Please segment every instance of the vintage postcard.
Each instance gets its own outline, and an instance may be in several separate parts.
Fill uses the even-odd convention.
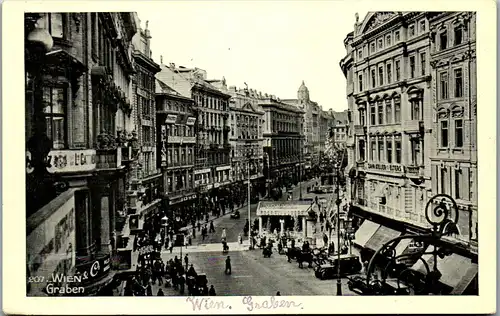
[[[3,8],[3,242],[3,293],[5,314],[98,314],[395,313],[490,313],[495,311],[496,279],[495,93],[496,9],[494,1],[248,1],[54,2],[7,1]]]

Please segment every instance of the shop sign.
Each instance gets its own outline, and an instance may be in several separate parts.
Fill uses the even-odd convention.
[[[273,203],[266,203],[262,202],[257,211],[257,216],[307,216],[307,212],[311,205],[307,203],[296,204],[296,202],[292,203],[285,203],[281,202]]]
[[[196,198],[196,194],[190,194],[192,195],[184,196],[179,198],[174,201],[173,201],[169,204],[176,204],[184,202],[195,199]]]
[[[82,264],[77,267],[76,276],[82,277],[82,282],[87,284],[103,276],[108,273],[109,273],[110,269],[110,256],[109,254],[101,258],[97,259],[88,263]]]
[[[96,167],[96,150],[90,149],[86,150],[56,150],[50,151],[46,159],[47,166],[47,171],[50,173],[60,173],[93,171]],[[30,163],[32,155],[28,150],[26,154],[27,165],[26,169],[27,173],[32,173],[34,170]]]
[[[227,170],[231,169],[231,166],[222,166],[220,167],[216,167],[216,171],[220,171]]]
[[[402,172],[403,170],[401,165],[385,164],[379,164],[369,163],[368,166],[369,169],[385,171],[396,172]]]
[[[186,125],[194,125],[196,120],[194,117],[189,117],[187,120]]]
[[[175,123],[177,119],[177,115],[174,115],[170,114],[168,115],[167,116],[167,117],[165,121],[165,123],[169,124],[173,124]]]

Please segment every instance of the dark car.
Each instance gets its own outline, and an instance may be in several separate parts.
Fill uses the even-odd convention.
[[[331,263],[321,265],[315,268],[315,274],[316,277],[323,280],[337,278],[338,264],[340,262],[340,275],[347,275],[359,273],[361,271],[362,267],[359,256],[352,254],[344,254],[340,256],[340,261],[339,261],[337,257],[329,257]]]
[[[377,279],[373,279],[369,281],[369,284],[366,283],[366,276],[362,275],[358,275],[356,276],[348,277],[348,286],[349,290],[361,295],[409,295],[410,293],[408,286],[402,282],[396,279],[387,279],[381,281]]]
[[[230,218],[235,219],[239,219],[240,217],[240,212],[237,210],[233,212],[230,216]]]

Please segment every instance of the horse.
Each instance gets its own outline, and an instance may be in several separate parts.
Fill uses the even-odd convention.
[[[301,252],[297,257],[297,261],[299,265],[299,268],[303,269],[303,262],[307,262],[308,263],[308,267],[311,268],[312,266],[313,258],[313,254],[310,252]]]

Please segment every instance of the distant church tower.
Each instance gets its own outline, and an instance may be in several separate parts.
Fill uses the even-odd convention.
[[[303,80],[302,83],[298,90],[297,96],[300,105],[301,104],[303,107],[309,100],[309,91],[305,84]]]

